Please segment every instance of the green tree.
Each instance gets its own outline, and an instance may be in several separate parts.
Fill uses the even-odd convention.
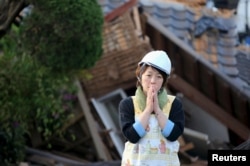
[[[58,71],[65,71],[75,69],[79,69],[88,68],[94,65],[94,64],[100,57],[102,53],[102,32],[103,18],[101,9],[95,0],[74,0],[76,1],[68,0],[34,0],[30,2],[34,5],[31,16],[26,18],[21,28],[21,46],[23,50],[33,56],[42,64],[52,68]]]
[[[61,128],[67,121],[71,112],[71,108],[74,103],[76,90],[73,83],[77,72],[92,67],[102,54],[102,33],[103,17],[102,12],[96,1],[92,0],[32,0],[25,2],[33,6],[30,14],[24,18],[19,27],[12,25],[7,34],[0,40],[0,52],[2,51],[3,55],[0,54],[0,149],[0,165],[7,165],[11,163],[16,163],[24,158],[25,137],[34,129],[39,131],[43,139],[47,140]]]

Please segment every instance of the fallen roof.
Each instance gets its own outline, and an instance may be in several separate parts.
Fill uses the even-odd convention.
[[[140,0],[137,6],[141,5],[144,11],[157,20],[178,37],[183,40],[192,48],[200,54],[200,56],[210,63],[216,70],[229,79],[231,86],[234,86],[238,89],[250,100],[250,50],[243,44],[239,43],[239,36],[237,30],[237,21],[234,16],[235,10],[206,9],[206,1],[202,0],[188,2],[190,1],[162,0]],[[102,8],[105,16],[126,3],[126,0],[117,0],[115,1],[98,1]],[[129,3],[134,3],[134,1],[130,1]]]

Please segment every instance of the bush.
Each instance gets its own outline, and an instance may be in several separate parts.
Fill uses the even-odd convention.
[[[95,0],[30,0],[34,7],[30,15],[26,17],[19,28],[13,26],[11,30],[0,42],[0,49],[4,51],[4,55],[0,55],[0,150],[0,165],[7,165],[11,163],[16,163],[24,158],[24,148],[27,143],[24,136],[29,135],[31,130],[38,130],[44,140],[49,140],[53,134],[59,134],[59,130],[67,121],[71,114],[76,98],[75,96],[76,88],[73,83],[77,70],[82,70],[93,66],[95,62],[102,54],[102,32],[103,16],[100,8]]]
[[[19,122],[9,121],[9,125],[7,128],[6,123],[4,127],[3,127],[1,122],[0,129],[0,165],[9,165],[10,163],[15,164],[17,164],[17,161],[21,161],[24,158],[25,154],[24,152],[25,148],[25,140],[23,136],[25,134],[23,126],[19,125]]]
[[[71,117],[72,111],[76,97],[75,98],[76,88],[70,79],[64,75],[55,75],[47,68],[35,65],[30,56],[22,56],[18,57],[4,56],[0,58],[0,102],[0,146],[3,150],[0,149],[0,156],[4,157],[6,162],[12,162],[18,160],[24,156],[23,148],[25,145],[24,135],[29,135],[31,131],[38,130],[42,139],[47,140],[53,136],[51,135],[56,135],[60,134],[60,129],[67,121]]]
[[[30,16],[26,18],[21,27],[22,34],[21,38],[22,42],[22,48],[33,56],[42,64],[50,67],[56,71],[65,71],[75,69],[80,69],[92,67],[94,64],[100,57],[102,53],[102,31],[103,19],[102,10],[95,0],[74,0],[76,1],[68,0],[35,0],[31,1],[34,5]]]

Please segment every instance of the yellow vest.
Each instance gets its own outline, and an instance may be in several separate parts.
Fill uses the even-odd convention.
[[[149,120],[148,130],[145,136],[140,139],[136,144],[134,144],[128,141],[125,144],[124,152],[123,153],[121,165],[124,166],[179,166],[180,164],[178,156],[179,146],[178,141],[170,142],[162,135],[160,126],[159,125],[157,119],[153,113]],[[168,100],[166,104],[162,110],[168,118],[175,96],[168,95]],[[141,114],[143,110],[140,110],[134,96],[132,98],[133,100],[135,116],[135,119]]]

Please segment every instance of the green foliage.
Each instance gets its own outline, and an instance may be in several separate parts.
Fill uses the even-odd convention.
[[[18,41],[20,41],[17,34],[19,34],[19,27],[18,29],[15,25],[11,26],[11,30],[9,31],[7,35],[6,35],[2,38],[0,38],[0,51],[7,52],[9,53],[4,55],[7,56],[13,56],[11,57],[17,56],[21,53],[19,52],[18,51],[18,45],[19,47]]]
[[[76,97],[75,98],[76,88],[71,79],[65,75],[59,74],[61,75],[54,74],[47,68],[35,64],[30,56],[24,55],[16,57],[4,55],[0,59],[0,102],[0,145],[4,149],[8,149],[8,153],[0,150],[0,156],[12,155],[9,158],[15,158],[17,161],[25,152],[21,152],[24,140],[20,138],[25,134],[29,134],[33,130],[38,130],[44,140],[48,140],[53,135],[60,134],[60,129],[67,121],[71,115]],[[12,128],[13,123],[19,123],[19,128]],[[20,146],[17,146],[11,150],[12,145],[14,146],[20,142]],[[7,142],[6,146],[1,145],[2,142]],[[11,141],[11,145],[7,144]]]
[[[15,164],[17,165],[17,161],[21,161],[24,157],[25,144],[25,140],[23,136],[24,135],[24,131],[22,126],[20,126],[18,122],[11,121],[13,122],[8,123],[11,124],[10,126],[6,128],[7,127],[3,128],[4,127],[0,125],[0,165],[9,165],[10,163]]]
[[[102,53],[102,33],[103,17],[101,9],[95,0],[35,0],[31,1],[34,6],[30,16],[26,18],[21,27],[21,31],[22,49],[33,56],[42,64],[50,67],[56,71],[63,71],[75,69],[85,69],[93,66],[95,62],[99,59]]]
[[[52,135],[61,134],[60,130],[71,116],[72,110],[77,99],[75,95],[77,90],[73,82],[77,74],[83,74],[87,77],[86,69],[93,66],[96,61],[102,54],[102,30],[103,18],[101,9],[95,0],[29,0],[34,6],[30,15],[26,17],[19,28],[14,26],[11,27],[11,31],[0,40],[0,51],[4,51],[4,55],[0,55],[0,157],[0,165],[4,165],[15,164],[23,159],[24,155],[24,149],[26,142],[26,137],[32,137],[32,130],[38,130],[44,140],[48,142]]]

